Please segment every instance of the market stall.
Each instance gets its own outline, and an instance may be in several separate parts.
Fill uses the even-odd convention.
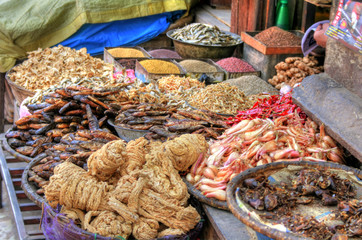
[[[233,56],[233,51],[227,54],[225,48],[251,43],[238,36],[208,25],[196,23],[166,33],[175,42],[185,43],[178,49],[145,49],[141,47],[104,47],[104,61],[90,56],[85,48],[78,50],[60,46],[29,52],[27,59],[7,72],[6,79],[21,104],[19,117],[5,134],[4,148],[16,158],[28,162],[22,174],[21,185],[25,195],[42,210],[41,231],[47,239],[236,239],[266,238],[277,239],[318,239],[322,234],[324,239],[359,239],[361,235],[361,176],[358,148],[337,140],[328,122],[319,121],[295,96],[306,82],[325,70],[313,56],[288,56],[286,52],[299,47],[289,39],[300,43],[301,37],[296,33],[273,27],[247,36],[255,42],[248,46],[265,57],[261,66],[251,59]],[[5,157],[0,155],[6,186],[11,182]],[[9,186],[15,215],[19,215],[14,190]],[[274,43],[265,42],[275,37]],[[268,65],[265,69],[260,68],[264,63]]]

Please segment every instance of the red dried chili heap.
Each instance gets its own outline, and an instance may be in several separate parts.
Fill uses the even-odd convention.
[[[265,119],[267,118],[274,119],[280,116],[284,116],[292,113],[297,112],[302,119],[306,119],[306,115],[298,106],[293,103],[291,93],[288,93],[283,95],[272,95],[268,98],[260,99],[249,109],[244,111],[238,111],[238,114],[234,117],[229,117],[226,123],[229,125],[233,125],[240,122],[242,120],[247,119],[251,119],[260,118]]]

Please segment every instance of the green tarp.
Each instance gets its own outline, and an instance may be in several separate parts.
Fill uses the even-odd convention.
[[[194,0],[41,0],[0,0],[0,72],[6,72],[14,65],[17,59],[25,58],[27,52],[42,48],[50,47],[68,38],[80,28],[84,23],[101,23],[147,16],[167,12],[179,10],[189,10]]]

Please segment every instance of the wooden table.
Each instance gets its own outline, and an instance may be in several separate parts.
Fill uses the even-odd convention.
[[[233,240],[237,239],[240,240],[244,240],[257,239],[256,232],[251,229],[245,225],[240,221],[230,212],[223,210],[218,209],[205,204],[202,205],[207,217],[204,228],[200,237],[200,239],[226,240]]]

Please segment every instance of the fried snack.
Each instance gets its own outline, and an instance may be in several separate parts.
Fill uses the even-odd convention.
[[[133,225],[133,229],[132,233],[135,238],[139,240],[142,240],[155,239],[158,235],[159,224],[157,220],[140,217],[139,221],[138,221]]]
[[[122,140],[112,141],[107,143],[100,149],[92,154],[89,158],[87,163],[89,172],[92,176],[96,176],[100,180],[104,181],[108,180],[119,167],[125,162],[126,154],[126,142]]]
[[[75,208],[69,209],[64,206],[63,206],[60,212],[61,213],[65,214],[68,218],[72,219],[76,225],[80,225],[83,229],[84,228],[84,224],[85,214],[82,210],[76,209]]]
[[[139,214],[144,217],[156,220],[171,228],[183,230],[183,234],[194,228],[200,220],[200,216],[195,208],[191,206],[185,207],[181,206],[180,202],[173,199],[167,198],[164,194],[160,194],[155,192],[150,189],[144,188],[141,195],[139,200],[140,204]]]
[[[146,155],[146,163],[141,171],[148,176],[150,180],[149,183],[149,188],[170,198],[179,201],[184,205],[186,204],[189,197],[186,184],[182,180],[177,170],[173,166],[172,162],[167,158],[166,158],[162,148],[153,148],[150,153]]]
[[[85,229],[93,233],[99,234],[106,237],[115,237],[120,236],[124,239],[127,239],[132,232],[132,225],[124,220],[122,217],[113,212],[107,211],[89,211],[85,216],[85,221],[84,223]],[[91,220],[95,215],[96,217],[91,222]]]
[[[167,229],[166,229],[158,233],[157,237],[160,238],[171,235],[180,235],[184,233],[185,232],[179,229],[175,229],[169,228]]]
[[[199,155],[208,151],[209,146],[203,135],[197,134],[185,134],[178,137],[173,140],[168,141],[163,144],[164,152],[164,157],[171,160],[175,169],[179,171],[185,171],[198,159]]]
[[[149,150],[148,146],[149,144],[148,140],[144,139],[146,138],[141,137],[141,138],[136,139],[129,142],[128,143],[126,147],[127,157],[128,160],[126,164],[126,168],[125,166],[127,173],[129,173],[136,169],[140,169],[145,162],[146,161],[145,156]]]
[[[86,173],[86,171],[70,162],[65,162],[55,167],[54,174],[50,179],[50,183],[45,187],[45,196],[52,207],[56,207],[58,204],[66,206],[68,208],[76,208],[88,211],[94,210],[93,211],[97,210],[101,202],[105,195],[107,188],[107,183],[103,182],[99,182],[96,178]]]

